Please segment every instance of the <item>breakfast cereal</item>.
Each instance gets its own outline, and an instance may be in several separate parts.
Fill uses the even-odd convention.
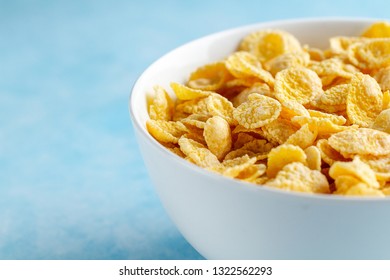
[[[148,101],[148,110],[150,118],[146,123],[147,130],[162,145],[177,155],[201,167],[224,176],[262,186],[267,186],[284,190],[313,193],[354,196],[367,196],[384,197],[390,194],[390,22],[377,22],[368,27],[359,37],[338,36],[329,39],[329,48],[324,50],[301,44],[292,34],[281,30],[262,30],[246,35],[238,45],[236,51],[222,59],[194,69],[185,83],[171,82],[171,90],[156,86]]]

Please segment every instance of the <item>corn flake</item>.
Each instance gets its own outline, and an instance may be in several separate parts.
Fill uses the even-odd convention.
[[[285,101],[281,103],[282,107],[280,115],[280,117],[285,119],[290,120],[294,117],[297,116],[302,116],[309,117],[310,115],[306,108],[301,104],[295,101],[291,100],[287,101]]]
[[[234,97],[232,98],[232,102],[234,107],[237,107],[243,103],[248,101],[248,96],[253,93],[256,93],[270,97],[274,96],[273,95],[270,88],[267,84],[258,82],[257,82],[250,86],[250,87],[243,90],[238,94]]]
[[[218,166],[220,163],[215,155],[201,144],[191,139],[189,139],[185,137],[181,137],[178,142],[179,145],[182,152],[193,162],[197,165],[201,167],[208,168],[215,166]]]
[[[298,146],[304,149],[312,145],[316,139],[318,134],[318,130],[315,126],[312,130],[307,123],[298,130],[293,134],[289,136],[287,140],[285,142],[286,144],[290,144]]]
[[[228,177],[235,178],[242,172],[249,167],[255,164],[256,160],[256,158],[249,157],[248,155],[242,155],[244,156],[233,158],[234,159],[223,160],[222,164],[211,167],[211,171],[212,170],[221,174]]]
[[[307,159],[307,165],[310,169],[315,170],[321,171],[321,153],[319,149],[315,146],[309,146],[311,147],[307,147],[304,151],[306,155]]]
[[[318,134],[325,135],[331,134],[350,129],[350,127],[346,126],[338,125],[333,122],[331,118],[315,117],[311,117],[297,116],[292,118],[292,123],[302,126],[306,124],[308,124],[311,130],[317,130]]]
[[[358,70],[353,67],[347,67],[340,59],[336,58],[331,58],[329,59],[323,60],[319,62],[313,61],[309,66],[310,69],[317,73],[317,74],[321,79],[323,87],[329,85],[333,83],[335,79],[339,78],[348,79],[352,78],[354,72],[358,72]]]
[[[236,52],[229,56],[226,61],[226,66],[230,73],[237,78],[247,78],[254,77],[271,85],[275,84],[274,83],[274,79],[272,75],[267,71],[263,69],[261,64],[259,60],[255,56],[248,52],[240,51],[242,52]]]
[[[381,90],[384,91],[390,90],[390,67],[380,69],[378,72],[377,71],[373,77],[374,77],[380,86]]]
[[[267,177],[271,178],[275,177],[282,168],[286,165],[293,162],[299,162],[306,165],[306,155],[300,147],[288,144],[283,144],[271,150],[268,156],[268,160]]]
[[[279,115],[281,110],[281,106],[279,102],[272,98],[259,94],[253,93],[248,97],[248,101],[241,104],[241,105],[234,109],[233,116],[237,121],[241,125],[247,128],[252,129],[258,128],[267,124],[271,122],[276,119]]]
[[[278,119],[262,127],[264,137],[269,141],[275,143],[281,144],[285,143],[290,136],[297,132],[298,128],[293,125],[291,121],[284,119]]]
[[[300,162],[294,162],[284,166],[281,171],[278,172],[276,177],[266,182],[266,185],[269,186],[291,191],[305,192],[312,193],[322,193],[326,194],[330,192],[329,189],[329,184],[326,177],[320,172],[316,170],[312,170]]]
[[[362,182],[373,188],[378,189],[380,186],[376,178],[375,172],[370,168],[370,166],[360,160],[359,157],[354,157],[353,161],[347,162],[337,162],[332,165],[329,171],[330,176],[335,179],[340,176],[347,175],[356,178]]]
[[[390,37],[390,23],[386,22],[376,22],[368,27],[362,34],[361,36],[363,37],[372,38],[381,38]]]
[[[174,104],[172,100],[166,91],[160,86],[155,86],[154,89],[154,96],[150,103],[149,108],[149,115],[152,120],[161,120],[170,121],[172,118],[174,106]]]
[[[354,44],[348,48],[348,58],[351,63],[357,67],[364,70],[380,69],[385,67],[390,66],[390,38],[375,38],[361,42],[359,42]]]
[[[219,116],[225,119],[229,124],[234,125],[236,124],[236,120],[233,117],[233,112],[234,108],[232,103],[229,100],[222,96],[214,93],[205,99],[206,106],[209,114],[213,116]]]
[[[211,94],[213,93],[211,92],[198,89],[191,88],[178,83],[172,82],[171,87],[179,100],[191,100],[206,97]]]
[[[351,37],[341,36],[338,36],[330,38],[330,49],[332,54],[340,56],[341,58],[346,57],[347,57],[348,51],[351,46],[357,43],[359,43],[367,41],[367,39],[362,37]]]
[[[247,168],[243,170],[238,174],[236,178],[242,180],[249,182],[257,182],[257,179],[264,174],[266,170],[266,166],[263,164],[254,164],[247,167]]]
[[[347,99],[347,113],[349,118],[353,123],[363,127],[369,127],[382,110],[383,104],[383,95],[381,90],[376,80],[368,75],[366,75],[359,73],[352,78],[351,85]]]
[[[377,189],[369,187],[368,185],[362,182],[358,179],[352,176],[344,175],[340,176],[338,176],[335,181],[336,190],[335,190],[334,194],[338,195],[357,196],[373,196],[382,197],[384,196],[383,192]]]
[[[284,31],[278,30],[264,30],[262,31],[254,32],[245,37],[241,42],[239,46],[239,50],[246,51],[251,53],[255,55],[261,62],[265,62],[273,58],[285,53],[296,52],[300,52],[302,49],[300,44],[298,40],[291,34]]]
[[[346,156],[351,155],[364,155],[383,156],[390,155],[390,134],[380,131],[368,128],[359,128],[357,129],[351,129],[340,132],[332,135],[328,140],[330,146],[342,154]]]
[[[207,98],[203,97],[199,98],[177,102],[176,108],[173,119],[179,120],[181,118],[185,118],[192,114],[201,114],[205,115],[209,114],[207,107]]]
[[[223,87],[228,80],[232,79],[232,78],[224,62],[215,62],[198,68],[195,72],[191,73],[191,74],[188,80],[188,86],[191,88],[207,91],[215,91]]]
[[[205,140],[207,144],[208,149],[221,161],[227,153],[231,150],[232,144],[232,139],[230,126],[226,120],[218,116],[210,117],[206,122],[203,135]]]
[[[319,141],[318,139],[316,146],[319,150],[320,151],[322,160],[329,165],[333,165],[335,162],[340,161],[347,161],[347,159],[343,157],[343,155],[336,150],[331,146],[329,144],[327,139],[320,139]]]
[[[274,76],[279,72],[290,67],[298,66],[302,66],[306,67],[309,64],[310,60],[310,56],[309,54],[305,52],[300,51],[298,52],[294,52],[282,54],[276,57],[269,61],[265,64],[265,68]]]
[[[374,122],[371,127],[371,128],[385,132],[390,134],[390,109],[385,109],[387,110],[383,110],[376,118]]]
[[[321,80],[316,73],[309,69],[302,67],[291,67],[277,73],[275,79],[275,97],[281,102],[290,101],[292,100],[304,105],[308,103],[317,96],[323,93]]]
[[[188,132],[188,130],[185,125],[180,122],[169,121],[157,120],[148,120],[146,124],[147,128],[149,132],[154,138],[160,142],[169,143],[178,143],[179,138],[183,135]]]
[[[311,102],[311,105],[325,112],[332,113],[338,112],[346,110],[347,97],[349,93],[350,88],[350,84],[340,84],[332,87],[324,91],[324,93],[320,95]]]

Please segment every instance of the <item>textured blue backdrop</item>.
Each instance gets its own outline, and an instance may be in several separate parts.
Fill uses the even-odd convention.
[[[386,18],[390,7],[387,0],[358,1],[354,0],[320,1],[305,0],[277,1],[226,0],[214,1],[104,1],[100,0],[82,1],[14,1],[0,0],[0,259],[198,259],[202,258],[183,238],[166,215],[152,187],[138,150],[128,112],[128,99],[131,87],[140,73],[159,56],[183,43],[201,36],[228,28],[261,21],[288,18],[324,16],[356,16]]]

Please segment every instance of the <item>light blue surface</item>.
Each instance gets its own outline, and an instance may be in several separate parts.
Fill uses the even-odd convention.
[[[351,16],[389,18],[390,5],[388,1],[270,1],[79,1],[14,1],[0,0],[0,259],[198,259],[202,258],[182,237],[165,213],[154,191],[142,161],[128,115],[128,99],[131,88],[137,77],[147,66],[161,55],[185,42],[210,33],[237,26],[274,19],[322,16]]]

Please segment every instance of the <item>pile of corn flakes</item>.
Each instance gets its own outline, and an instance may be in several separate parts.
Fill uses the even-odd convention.
[[[222,175],[260,185],[264,185],[286,190],[313,193],[362,196],[385,196],[390,194],[390,22],[377,22],[368,27],[359,37],[348,37],[342,36],[330,38],[330,47],[325,51],[301,44],[293,35],[281,30],[263,30],[249,34],[240,43],[237,50],[223,60],[204,65],[191,73],[185,84],[171,82],[171,88],[176,97],[174,101],[163,87],[155,86],[153,95],[148,102],[150,119],[146,124],[148,131],[157,141],[177,155],[199,166]]]

